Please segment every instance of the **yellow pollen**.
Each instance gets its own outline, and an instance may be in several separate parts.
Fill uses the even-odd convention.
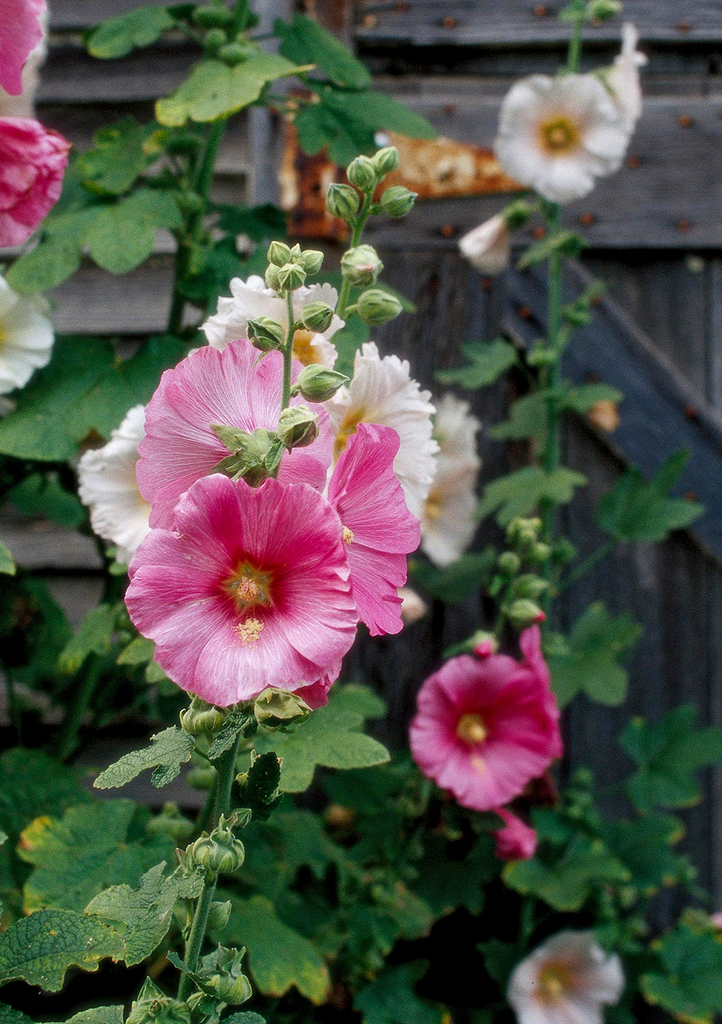
[[[244,559],[237,567],[231,576],[224,582],[223,587],[226,593],[233,599],[237,613],[243,613],[251,608],[259,605],[266,606],[272,604],[271,590],[272,574],[259,569]]]
[[[352,530],[344,525],[343,530],[343,541],[345,544],[349,544],[353,542],[354,538],[354,534]]]
[[[295,331],[293,339],[293,357],[299,361],[305,366],[318,362],[318,354],[314,341],[315,335],[309,331],[300,329]]]
[[[243,646],[253,644],[258,641],[264,626],[263,622],[253,617],[250,617],[239,623],[234,627],[241,639]]]
[[[470,745],[482,744],[488,736],[488,731],[480,714],[474,713],[463,714],[458,723],[456,732],[458,737]]]
[[[442,516],[442,505],[440,493],[432,488],[426,501],[425,508],[425,515],[427,519],[434,521]]]
[[[546,965],[541,969],[538,978],[538,997],[542,1002],[553,1003],[558,1002],[570,986],[571,980],[569,967],[565,963],[554,962]]]
[[[341,424],[334,444],[334,462],[338,459],[346,447],[349,437],[357,431],[358,425],[368,419],[366,410],[362,408],[349,410]]]
[[[543,122],[539,127],[539,131],[542,147],[550,154],[554,156],[568,155],[579,147],[581,139],[581,133],[579,127],[567,115],[560,115]]]

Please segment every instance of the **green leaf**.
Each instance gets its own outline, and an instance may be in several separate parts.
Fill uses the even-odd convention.
[[[446,603],[461,603],[471,594],[489,583],[495,567],[498,554],[494,548],[490,546],[480,553],[466,553],[450,565],[441,569],[428,562],[412,561],[410,567],[410,574],[413,580],[428,594]]]
[[[413,884],[416,891],[429,905],[437,918],[446,915],[463,906],[473,915],[478,916],[483,906],[484,892],[483,887],[499,875],[501,864],[494,854],[494,843],[489,835],[483,835],[478,838],[472,850],[461,856],[455,855],[455,846],[438,837],[430,835],[424,839],[424,856],[414,864],[418,874]]]
[[[248,207],[217,205],[213,207],[214,211],[220,213],[218,225],[221,229],[235,235],[244,234],[256,242],[285,236],[287,229],[287,215],[275,205],[268,203],[260,206]]]
[[[123,1024],[124,1012],[124,1007],[121,1005],[112,1005],[110,1006],[104,1006],[94,1007],[78,1012],[64,1022],[57,1022],[57,1024]]]
[[[559,467],[551,473],[547,473],[539,467],[533,466],[524,468],[494,481],[486,486],[476,514],[482,519],[496,511],[496,519],[500,526],[507,526],[513,519],[533,512],[542,500],[548,500],[556,504],[565,504],[572,500],[575,488],[584,485],[588,479],[582,474],[564,467]]]
[[[30,912],[46,908],[81,911],[94,896],[109,886],[136,881],[140,874],[159,861],[173,856],[173,842],[166,837],[149,834],[146,827],[150,818],[149,812],[128,800],[115,800],[81,805],[68,809],[61,819],[46,816],[38,817],[22,831],[18,852],[20,857],[35,868],[25,885],[25,911]]]
[[[269,82],[298,73],[301,69],[281,56],[259,53],[233,67],[212,59],[202,61],[193,68],[188,78],[167,98],[158,100],[156,104],[156,118],[162,124],[169,127],[181,127],[189,120],[202,123],[213,121],[228,116],[258,100],[264,88]]]
[[[6,545],[0,541],[0,574],[14,576],[16,572],[16,566],[12,555]]]
[[[596,404],[602,401],[621,402],[624,397],[623,393],[615,388],[600,382],[595,382],[572,388],[566,396],[564,402],[565,407],[570,409],[581,415],[585,414]]]
[[[0,1024],[35,1024],[32,1020],[20,1011],[4,1004],[0,1004]]]
[[[104,339],[57,337],[50,365],[36,372],[31,383],[18,394],[16,410],[0,420],[0,454],[43,461],[65,461],[76,455],[78,443],[94,431],[106,439],[133,405],[147,402],[157,385],[163,370],[173,365],[187,353],[187,345],[177,339],[162,337],[149,340],[129,359],[120,362],[112,344]]]
[[[69,675],[74,674],[81,666],[89,654],[94,653],[101,656],[110,653],[112,638],[116,628],[117,608],[107,604],[101,604],[87,613],[80,626],[63,649],[58,660],[59,671]]]
[[[22,514],[37,517],[44,517],[62,526],[76,528],[85,522],[87,514],[76,493],[66,490],[61,483],[56,473],[33,473],[7,492],[7,496]]]
[[[528,248],[517,263],[518,269],[522,270],[549,259],[555,253],[574,258],[580,254],[587,244],[581,236],[574,232],[566,230],[562,230],[548,236]]]
[[[370,327],[366,324],[356,315],[352,315],[346,322],[345,326],[333,335],[333,342],[338,354],[335,369],[349,377],[353,378],[355,355],[370,338]]]
[[[682,705],[667,713],[657,725],[650,725],[640,718],[632,719],[620,736],[620,744],[639,768],[626,784],[629,797],[642,812],[656,807],[677,808],[692,806],[701,800],[701,790],[696,774],[700,769],[715,764],[722,759],[722,729],[714,727],[695,729],[696,709],[691,705]]]
[[[280,51],[283,56],[298,64],[314,63],[337,85],[354,89],[366,88],[372,84],[372,78],[364,65],[334,36],[328,32],[316,21],[297,13],[289,25],[277,19],[274,31],[282,40]]]
[[[641,817],[632,821],[618,821],[604,822],[602,826],[602,837],[608,847],[631,872],[633,882],[646,897],[654,895],[661,887],[674,885],[688,866],[688,859],[676,855],[671,848],[684,837],[684,826],[678,819],[668,815],[655,815]]]
[[[510,407],[508,420],[490,427],[487,434],[494,440],[499,441],[520,440],[530,438],[537,438],[543,445],[547,434],[547,404],[545,400],[545,394],[541,392],[533,392],[515,400]]]
[[[663,541],[673,530],[686,528],[702,515],[705,509],[697,502],[669,497],[669,492],[688,461],[689,453],[681,450],[669,458],[651,481],[647,483],[636,468],[630,468],[622,475],[613,490],[600,501],[597,514],[599,525],[615,539],[627,541]]]
[[[259,733],[256,739],[256,747],[259,752],[272,751],[282,759],[280,789],[284,792],[303,792],[310,786],[317,766],[341,769],[368,767],[386,762],[389,758],[388,752],[382,744],[362,732],[365,719],[382,717],[385,705],[365,687],[349,684],[332,690],[329,704],[315,711],[292,732]]]
[[[418,996],[415,991],[415,984],[426,974],[429,964],[425,961],[415,961],[401,966],[385,969],[374,981],[359,992],[354,1001],[354,1007],[362,1013],[363,1024],[441,1024],[443,1016],[439,1008]]]
[[[83,243],[81,237],[46,235],[33,250],[20,256],[10,267],[6,275],[7,282],[15,291],[25,294],[50,291],[74,274],[80,268]]]
[[[175,725],[151,737],[151,745],[142,749],[129,752],[103,771],[94,782],[94,786],[99,789],[117,788],[125,785],[146,769],[153,768],[151,781],[156,788],[160,788],[172,782],[180,773],[180,766],[190,760],[194,747],[194,740]]]
[[[117,664],[122,665],[142,665],[152,661],[155,653],[155,642],[142,636],[137,636],[126,646],[117,659]]]
[[[153,253],[156,230],[162,228],[173,229],[182,226],[182,216],[174,199],[169,193],[157,190],[141,189],[115,203],[104,206],[94,219],[87,233],[86,240],[91,257],[102,268],[114,274],[125,274],[137,267]]]
[[[477,948],[481,953],[484,959],[484,965],[488,973],[499,986],[502,992],[506,993],[509,977],[519,961],[519,946],[515,943],[507,943],[495,938],[482,943],[478,944]]]
[[[87,45],[89,53],[96,58],[116,58],[126,56],[132,49],[150,46],[167,30],[175,26],[175,20],[165,7],[149,6],[133,10],[128,13],[104,22],[90,33]]]
[[[654,945],[662,971],[653,971],[642,976],[640,986],[645,999],[651,1004],[660,1006],[679,1018],[688,1021],[711,1021],[715,1014],[722,1012],[722,946],[712,934],[699,933],[684,925],[678,925],[676,929],[666,935]]]
[[[496,339],[491,342],[469,342],[462,345],[462,353],[469,362],[466,366],[457,369],[436,371],[435,377],[439,382],[447,384],[458,384],[469,390],[475,390],[491,385],[518,362],[517,351],[513,345],[502,339]]]
[[[95,133],[92,148],[78,158],[76,169],[88,188],[112,195],[120,195],[128,190],[140,175],[153,161],[156,157],[146,155],[144,145],[154,126],[141,126],[135,118],[129,116],[120,121],[103,127]]]
[[[203,877],[197,873],[186,878],[180,875],[163,876],[165,862],[153,866],[143,875],[134,889],[128,884],[113,886],[101,892],[92,899],[85,909],[85,914],[101,918],[112,926],[123,936],[125,948],[121,959],[129,966],[142,962],[159,946],[171,925],[174,906],[178,898],[189,899],[199,897],[203,888]]]
[[[88,971],[95,971],[101,959],[116,956],[122,952],[123,943],[120,936],[101,922],[70,911],[58,910],[42,910],[18,921],[0,935],[0,984],[13,980],[20,979],[51,992],[59,991],[62,987],[66,970],[73,965]]]
[[[229,922],[221,934],[220,941],[226,944],[242,944],[248,951],[248,967],[257,986],[265,995],[280,997],[293,987],[318,1006],[325,1001],[330,985],[330,977],[324,960],[311,942],[279,919],[274,906],[269,899],[259,895],[246,899],[232,898],[233,908]]]
[[[563,653],[550,654],[548,661],[551,672],[553,688],[560,706],[564,707],[580,692],[584,692],[592,700],[605,705],[614,706],[621,704],[627,695],[628,674],[618,661],[637,641],[643,630],[628,612],[613,618],[601,602],[594,602],[575,622]]]

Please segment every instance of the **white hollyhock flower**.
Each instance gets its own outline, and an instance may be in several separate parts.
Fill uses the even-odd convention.
[[[622,30],[622,52],[615,58],[613,67],[605,73],[606,83],[612,93],[613,98],[627,128],[631,132],[642,114],[642,96],[639,69],[647,64],[648,60],[646,56],[637,50],[638,34],[636,27],[631,23],[624,23]]]
[[[604,1024],[603,1006],[617,1004],[622,994],[625,982],[621,963],[618,955],[605,952],[590,931],[564,931],[554,935],[516,966],[510,978],[507,997],[516,1014],[519,1024]]]
[[[628,145],[630,133],[622,115],[605,85],[594,75],[570,74],[557,77],[534,75],[521,80],[514,85],[503,101],[494,152],[505,172],[522,184],[530,186],[548,201],[563,204],[582,198],[592,190],[596,178],[613,174],[620,166]]]
[[[503,214],[497,214],[463,236],[459,242],[459,248],[462,254],[480,273],[492,276],[502,273],[509,263],[511,252],[511,235]]]
[[[149,530],[150,505],[141,497],[136,480],[136,463],[138,459],[138,445],[145,435],[145,406],[137,405],[129,410],[119,427],[112,432],[111,439],[103,448],[86,451],[81,458],[78,469],[80,499],[89,507],[92,528],[100,537],[118,546],[117,560],[128,563]]]
[[[261,276],[253,275],[245,282],[236,277],[229,282],[233,298],[219,297],[217,313],[209,318],[202,326],[210,345],[222,351],[231,340],[247,337],[247,320],[263,316],[272,318],[286,327],[288,318],[285,301],[268,288]],[[294,356],[304,364],[319,363],[333,368],[336,358],[336,349],[329,339],[344,326],[344,321],[334,314],[331,324],[324,332],[297,331],[294,340]],[[324,283],[298,288],[293,295],[294,316],[298,318],[304,306],[312,302],[323,302],[335,309],[338,299],[338,292],[331,285]]]
[[[54,339],[53,325],[46,315],[49,309],[47,301],[40,295],[21,295],[13,291],[4,278],[0,277],[0,394],[5,394],[25,385],[36,369],[43,367],[49,362]]]
[[[421,390],[419,384],[410,377],[410,364],[394,355],[381,358],[375,343],[367,343],[356,353],[353,377],[348,387],[343,387],[325,404],[336,434],[334,453],[336,459],[344,449],[349,436],[355,433],[360,422],[390,426],[399,433],[400,447],[394,462],[394,471],[404,490],[407,506],[419,518],[435,472],[435,455],[439,447],[432,437],[432,416],[436,409],[430,402],[431,392]]]
[[[476,485],[481,462],[476,449],[476,437],[481,423],[469,412],[469,404],[448,392],[437,404],[433,435],[438,442],[437,470],[424,506],[421,521],[421,548],[437,566],[444,566],[458,559],[471,542],[477,525],[475,511],[477,502]]]
[[[410,587],[405,586],[399,589],[398,594],[402,601],[401,612],[401,616],[404,626],[409,626],[421,620],[428,612],[428,606],[418,593]]]

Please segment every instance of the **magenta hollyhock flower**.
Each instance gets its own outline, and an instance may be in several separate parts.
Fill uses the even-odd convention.
[[[0,86],[11,95],[16,96],[22,94],[22,69],[30,53],[43,38],[42,18],[46,8],[45,0],[0,0]]]
[[[307,484],[283,484],[271,478],[256,489],[217,473],[196,481],[180,500],[173,514],[173,530],[153,529],[137,550],[129,569],[131,581],[125,598],[130,616],[140,632],[156,642],[156,661],[178,686],[222,707],[253,698],[269,686],[293,692],[331,678],[354,639],[358,616],[348,580],[348,567],[338,515],[321,494]]]
[[[64,172],[67,165],[70,143],[58,133],[47,129],[33,118],[0,118],[0,248],[19,245],[26,241],[60,197]]]
[[[451,791],[461,805],[480,811],[494,810],[518,796],[530,780],[542,774],[554,758],[561,756],[562,746],[559,728],[559,712],[550,685],[549,673],[542,653],[539,627],[533,625],[520,636],[520,645],[524,658],[521,663],[506,655],[494,654],[481,661],[467,654],[450,660],[424,682],[418,696],[418,712],[411,725],[410,738],[412,753],[421,770],[442,788]]]
[[[493,833],[496,845],[495,850],[496,856],[506,861],[527,860],[534,856],[537,844],[537,831],[511,812],[503,808],[497,808],[496,812],[505,822],[505,826]]]
[[[283,357],[280,352],[271,352],[263,356],[245,339],[230,342],[222,352],[209,346],[199,349],[173,368],[165,371],[158,387],[146,408],[146,436],[140,444],[137,477],[140,493],[152,506],[150,521],[152,527],[170,527],[174,508],[179,498],[195,481],[209,473],[229,452],[213,433],[212,425],[230,425],[251,433],[256,428],[276,429],[280,407]],[[310,445],[284,454],[279,474],[281,482],[306,482],[320,490],[324,486],[332,455],[333,435],[328,415],[322,406],[294,398],[290,405],[305,404],[319,415],[319,437]],[[294,362],[293,377],[303,368],[300,363]]]
[[[398,633],[403,627],[401,615],[402,601],[397,590],[407,581],[406,555],[418,548],[420,540],[420,522],[407,508],[403,490],[392,468],[400,445],[398,432],[387,426],[360,423],[338,460],[329,484],[328,499],[335,508],[343,525],[343,533],[350,570],[351,587],[361,620],[367,625],[371,634]]]

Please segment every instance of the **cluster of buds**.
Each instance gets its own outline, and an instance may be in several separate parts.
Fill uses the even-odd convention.
[[[249,980],[243,972],[243,958],[245,951],[218,945],[214,952],[203,957],[200,970],[193,974],[193,979],[199,990],[188,999],[189,1008],[198,1016],[216,1018],[223,1007],[229,1005],[239,1005],[247,1001],[252,995],[252,988]]]
[[[211,704],[194,695],[188,707],[180,712],[180,725],[185,732],[194,737],[203,736],[211,737],[219,731],[226,717],[226,711]]]
[[[502,552],[497,561],[496,572],[490,586],[491,596],[502,598],[501,611],[515,629],[521,630],[534,623],[542,623],[547,618],[539,602],[549,589],[549,582],[536,571],[548,562],[552,554],[552,548],[538,539],[543,525],[539,518],[517,518],[508,526],[506,538],[510,549]]]
[[[266,285],[279,294],[287,294],[303,286],[308,275],[314,275],[319,272],[323,263],[324,254],[317,250],[302,250],[298,243],[291,247],[280,241],[272,241],[267,252],[268,265],[265,275]]]
[[[194,27],[204,32],[203,47],[208,56],[215,58],[232,67],[244,62],[252,55],[260,52],[259,47],[248,39],[246,32],[256,21],[255,16],[239,18],[237,12],[225,6],[221,0],[195,7],[190,17]]]
[[[611,19],[620,14],[624,5],[618,0],[571,0],[567,7],[561,11],[560,17],[562,21],[575,22],[590,22],[598,24]]]
[[[221,815],[217,826],[209,833],[205,832],[186,849],[183,860],[185,869],[189,871],[200,869],[210,878],[223,874],[233,874],[239,870],[245,859],[245,849],[243,843],[234,836],[234,827],[240,823],[237,813],[226,817]]]
[[[127,1018],[127,1024],[191,1024],[191,1012],[186,1003],[168,996],[147,977],[144,981],[137,998],[132,1004],[130,1012]]]

